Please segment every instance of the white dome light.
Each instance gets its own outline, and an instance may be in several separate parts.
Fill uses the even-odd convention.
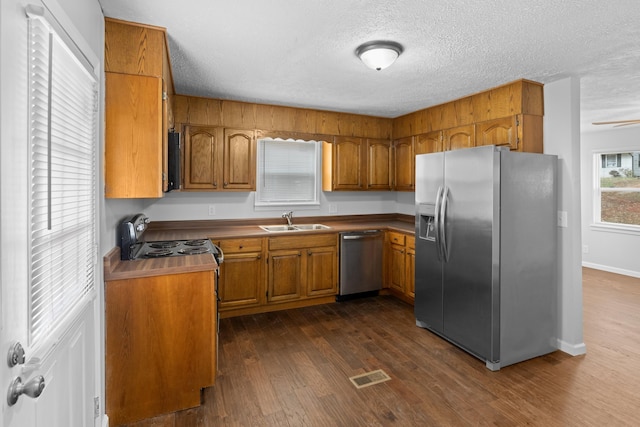
[[[403,50],[402,46],[396,42],[380,41],[372,41],[361,45],[356,50],[356,54],[367,67],[378,71],[384,69],[393,64]]]

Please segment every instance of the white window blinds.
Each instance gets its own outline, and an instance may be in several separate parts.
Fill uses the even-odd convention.
[[[258,143],[258,183],[255,205],[319,205],[319,144],[315,141],[311,141],[272,139],[260,139]]]
[[[42,17],[29,15],[29,72],[31,168],[30,290],[29,327],[31,345],[37,344],[66,319],[94,287],[94,266],[96,253],[95,236],[95,148],[97,144],[97,83],[94,77]]]

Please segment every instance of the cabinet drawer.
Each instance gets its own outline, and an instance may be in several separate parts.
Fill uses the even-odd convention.
[[[297,248],[305,248],[325,246],[337,246],[337,234],[322,234],[312,235],[306,234],[304,235],[276,237],[269,238],[269,250]]]
[[[388,232],[389,241],[393,244],[404,246],[405,244],[405,235],[401,233],[395,232],[390,232],[392,231]]]
[[[249,238],[247,239],[232,239],[220,240],[220,247],[224,253],[232,253],[255,252],[262,252],[262,239]]]

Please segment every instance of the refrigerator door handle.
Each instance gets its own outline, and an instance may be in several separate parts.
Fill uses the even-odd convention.
[[[449,187],[445,186],[444,191],[441,197],[440,210],[440,222],[439,226],[440,240],[440,244],[442,257],[446,263],[449,259],[449,250],[447,242],[446,229],[446,221]]]
[[[441,199],[443,190],[443,186],[439,186],[436,197],[435,209],[434,216],[435,238],[436,251],[438,259],[438,261],[442,261],[443,256],[441,246],[441,230],[440,232],[441,222],[440,212],[441,206]]]

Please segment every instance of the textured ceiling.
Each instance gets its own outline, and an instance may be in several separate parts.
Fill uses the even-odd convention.
[[[100,0],[105,16],[165,27],[168,34],[175,89],[180,94],[350,112],[386,117],[395,117],[522,78],[548,83],[570,75],[581,78],[581,113],[583,130],[593,130],[592,121],[640,118],[640,2],[636,0],[496,0],[488,1],[466,0],[349,0]],[[392,66],[382,71],[370,70],[353,53],[361,43],[377,39],[392,40],[404,45],[404,52]]]

